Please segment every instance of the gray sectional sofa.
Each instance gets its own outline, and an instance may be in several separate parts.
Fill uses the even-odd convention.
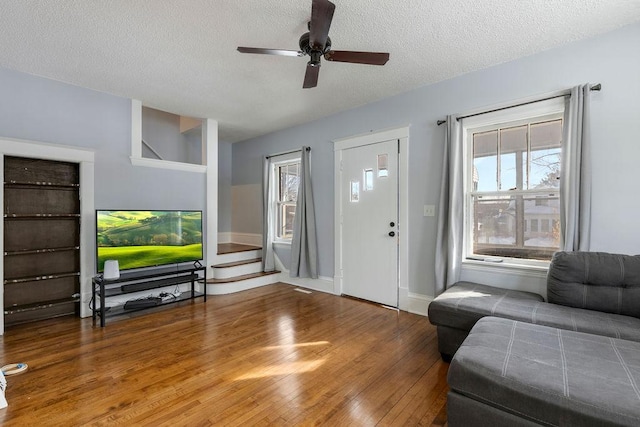
[[[640,343],[493,317],[485,317],[478,322],[456,354],[449,368],[448,377],[449,387],[447,410],[449,427],[489,426],[494,427],[533,426],[640,426],[640,396],[637,391],[640,380]]]
[[[473,425],[509,426],[516,425],[640,425],[640,256],[590,252],[558,252],[553,256],[547,279],[547,303],[539,295],[466,282],[458,283],[436,298],[429,306],[429,319],[437,327],[439,349],[445,360],[453,358],[449,370],[449,387],[448,414],[450,427]]]

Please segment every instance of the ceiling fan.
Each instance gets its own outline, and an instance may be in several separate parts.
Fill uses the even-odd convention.
[[[312,88],[317,86],[320,66],[322,57],[329,61],[376,65],[383,65],[389,60],[389,53],[375,52],[343,51],[331,50],[331,40],[328,35],[335,8],[334,4],[327,0],[312,0],[312,8],[311,19],[308,24],[309,31],[301,36],[299,40],[300,51],[246,47],[238,47],[237,50],[242,53],[264,54],[301,57],[306,55],[310,56],[304,79],[303,88]]]

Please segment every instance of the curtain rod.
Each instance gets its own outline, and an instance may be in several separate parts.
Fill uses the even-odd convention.
[[[265,156],[266,160],[267,159],[274,157],[290,154],[303,151],[301,150],[303,149],[296,149],[298,150],[294,150],[278,153],[274,154]],[[310,147],[306,147],[306,151],[310,151],[311,149]]]
[[[517,104],[485,111],[458,117],[457,121],[467,118],[485,114],[504,110],[517,107],[531,104],[557,98],[569,96],[571,93],[566,93],[558,95],[551,96],[533,100]],[[591,86],[590,89],[592,91],[601,91],[601,84],[599,83]],[[438,120],[437,123],[438,126],[447,122],[447,120]]]

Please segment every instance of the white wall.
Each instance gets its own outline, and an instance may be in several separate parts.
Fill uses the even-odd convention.
[[[233,185],[231,191],[232,216],[231,223],[231,229],[233,233],[250,234],[261,234],[262,230],[262,189],[261,184],[250,184],[246,185]]]
[[[438,204],[443,148],[444,128],[436,126],[436,121],[451,113],[464,113],[563,89],[587,82],[602,84],[602,91],[592,93],[593,169],[593,194],[592,249],[624,253],[639,253],[640,229],[636,218],[640,208],[640,198],[634,197],[640,178],[638,163],[640,156],[640,77],[640,23],[595,38],[575,43],[525,58],[464,75],[303,125],[277,132],[233,145],[233,188],[259,184],[261,179],[260,161],[262,156],[308,145],[312,147],[312,178],[317,211],[320,275],[333,276],[333,163],[332,140],[392,127],[410,124],[409,195],[409,292],[419,295],[433,296],[436,228],[436,217],[423,217],[423,204]],[[537,275],[504,275],[491,270],[469,270],[464,273],[464,279],[534,290],[544,287],[544,279]]]

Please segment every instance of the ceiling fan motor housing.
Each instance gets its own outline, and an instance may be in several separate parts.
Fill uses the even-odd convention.
[[[309,42],[310,38],[310,33],[308,32],[302,35],[299,40],[299,44],[300,50],[311,57],[309,64],[312,66],[319,66],[321,57],[327,52],[331,49],[331,41],[328,36],[326,43],[324,47],[319,49],[312,47]]]

